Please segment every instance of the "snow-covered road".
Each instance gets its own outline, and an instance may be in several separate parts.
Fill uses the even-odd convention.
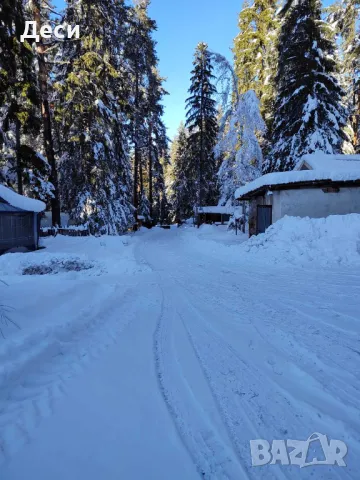
[[[34,302],[48,298],[55,310],[61,309],[62,326],[51,326],[46,347],[34,352],[37,335],[22,333],[21,347],[28,359],[14,356],[19,368],[10,369],[0,380],[0,480],[61,480],[96,479],[115,480],[270,479],[321,478],[326,479],[359,478],[360,464],[360,274],[353,268],[298,268],[284,264],[274,266],[216,255],[208,248],[201,249],[200,238],[190,231],[173,229],[169,231],[158,230],[135,236],[127,262],[134,266],[130,273],[114,271],[95,277],[65,275],[55,295],[51,277],[37,279],[43,293]],[[306,440],[314,431],[344,441],[348,447],[345,467],[323,465],[303,468],[285,465],[251,466],[249,441],[255,439]],[[22,278],[11,287],[15,299],[16,285],[21,285],[25,296],[33,293],[30,280]],[[314,447],[310,460],[320,452]],[[15,345],[4,350],[8,354]]]

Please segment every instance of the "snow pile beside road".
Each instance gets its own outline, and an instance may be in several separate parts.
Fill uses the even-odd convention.
[[[239,254],[246,253],[262,261],[276,263],[289,262],[295,264],[317,263],[323,266],[336,264],[343,265],[349,265],[360,264],[360,214],[350,214],[342,216],[331,216],[319,219],[292,217],[285,217],[267,229],[265,233],[251,238],[241,246]]]

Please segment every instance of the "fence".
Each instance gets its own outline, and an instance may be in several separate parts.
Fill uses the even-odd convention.
[[[71,227],[61,228],[47,227],[43,227],[40,231],[40,236],[43,237],[55,236],[58,234],[66,236],[79,237],[89,236],[90,232],[88,228],[80,227]]]

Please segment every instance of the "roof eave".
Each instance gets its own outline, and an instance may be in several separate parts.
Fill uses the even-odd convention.
[[[270,184],[262,186],[252,191],[240,196],[235,199],[241,201],[250,200],[256,197],[265,195],[267,191],[289,190],[294,189],[307,188],[328,187],[326,186],[339,187],[355,187],[360,186],[360,179],[354,180],[334,181],[330,179],[321,179],[323,180],[318,180],[297,182],[280,184]]]

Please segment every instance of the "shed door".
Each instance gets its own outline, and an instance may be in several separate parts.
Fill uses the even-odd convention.
[[[272,224],[272,206],[270,205],[258,205],[257,208],[257,234],[264,233],[267,228]]]
[[[34,246],[34,236],[33,213],[26,213],[22,214],[16,213],[5,213],[0,215],[0,250],[4,251],[11,248],[23,246],[29,248]]]

